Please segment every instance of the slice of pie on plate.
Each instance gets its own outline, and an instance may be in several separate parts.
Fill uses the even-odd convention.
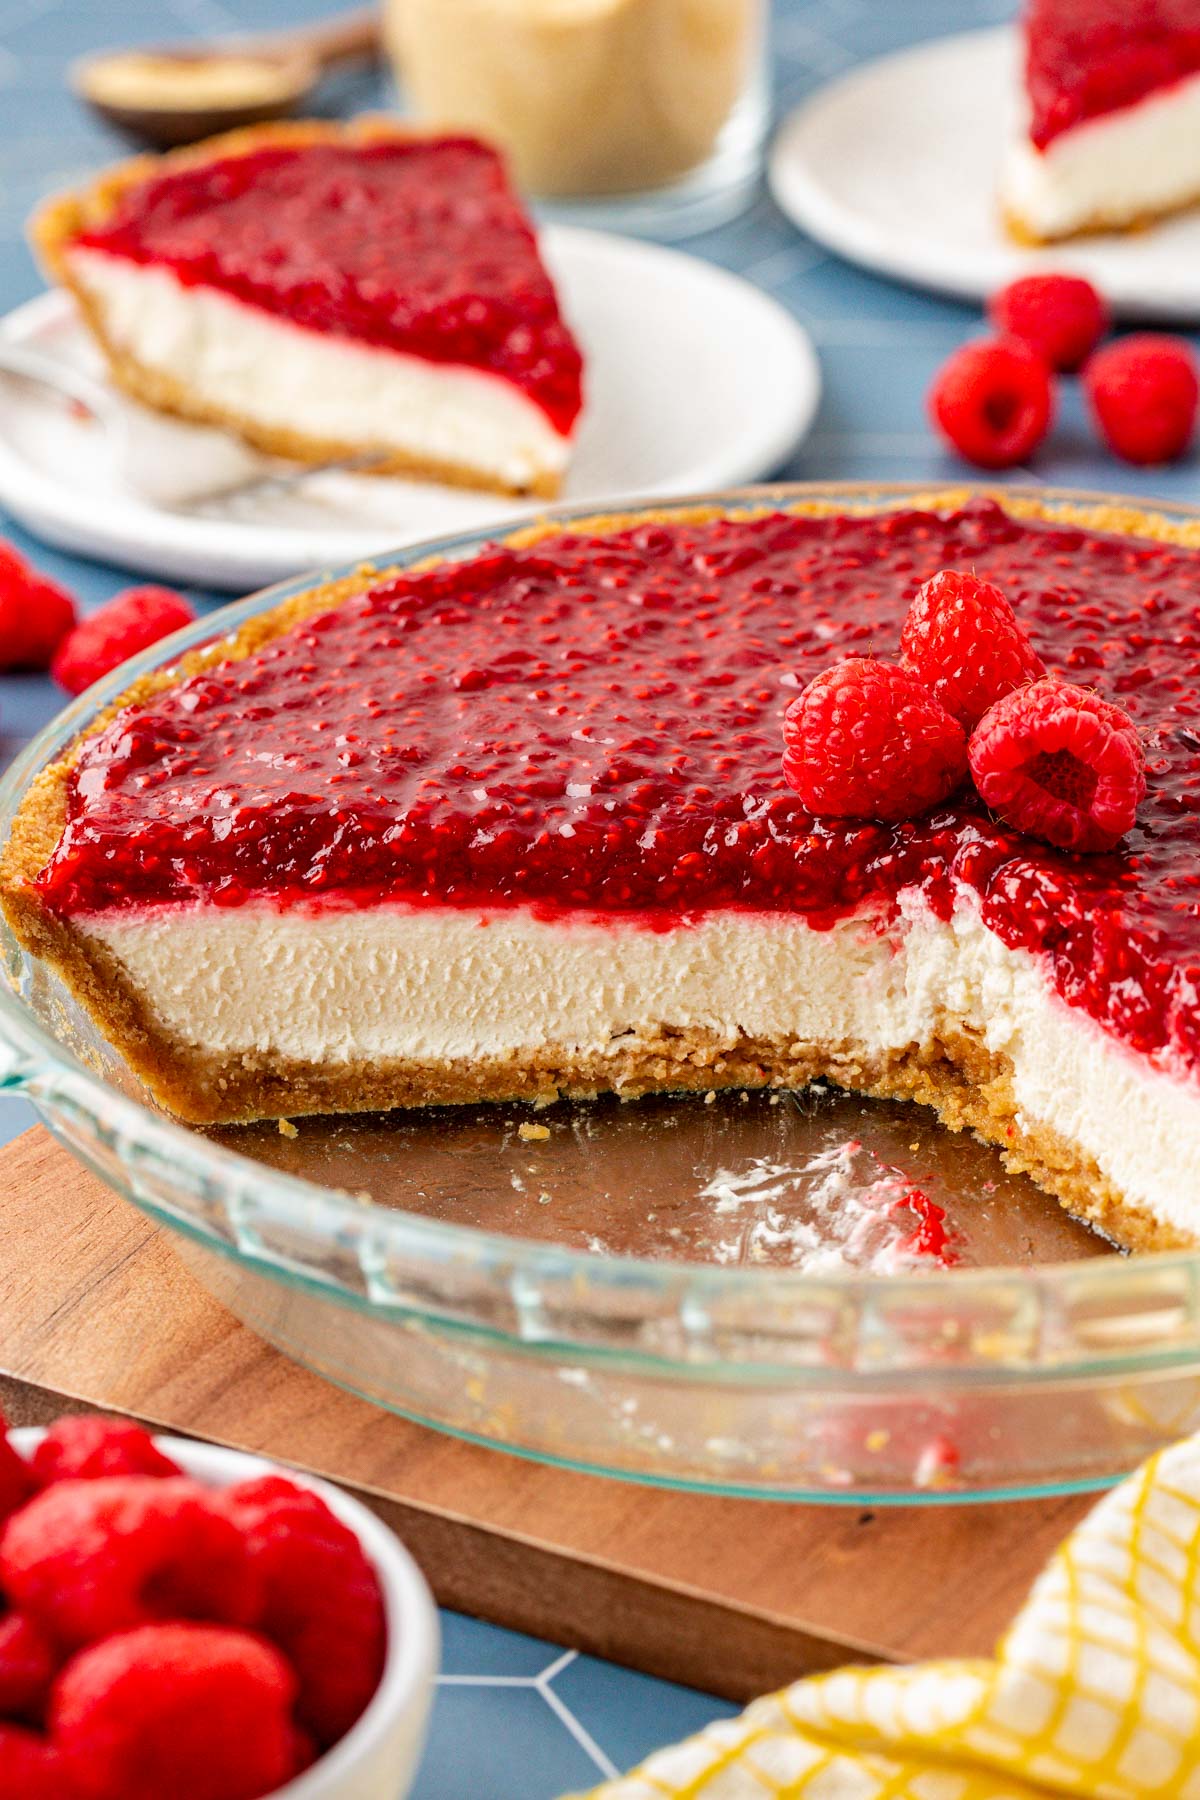
[[[806,1084],[812,1077],[931,1104],[951,1127],[972,1126],[1074,1210],[1134,1247],[1200,1237],[1200,528],[1112,508],[955,496],[888,510],[731,513],[698,509],[535,528],[467,560],[345,579],[292,599],[135,686],[29,789],[0,866],[0,898],[20,941],[57,970],[163,1105],[195,1122],[569,1093]],[[1146,742],[1152,781],[1135,829],[1115,854],[1073,858],[1008,829],[971,794],[901,824],[815,822],[781,776],[782,714],[800,685],[847,650],[893,646],[916,585],[941,567],[970,568],[1002,585],[1050,670],[1124,703]]]
[[[1028,241],[1047,242],[1086,232],[1133,227],[1200,201],[1200,0],[1027,0],[1024,22],[1025,91],[1021,134],[1009,148],[1002,181],[1002,204],[1013,233]]]
[[[268,453],[317,462],[359,455],[379,458],[376,469],[515,493],[555,494],[566,469],[582,406],[582,363],[526,215],[495,152],[471,138],[421,136],[371,118],[347,126],[313,123],[256,127],[163,157],[135,159],[45,206],[32,225],[34,242],[51,276],[70,289],[118,384],[143,403],[229,428]]]

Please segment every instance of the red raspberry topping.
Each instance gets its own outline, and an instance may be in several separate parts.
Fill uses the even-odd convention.
[[[19,1612],[11,1612],[0,1618],[0,1717],[41,1723],[47,1695],[59,1665],[59,1658],[55,1646],[31,1617]]]
[[[1018,519],[988,498],[959,510],[641,522],[602,541],[576,533],[381,582],[368,594],[286,633],[245,662],[215,667],[122,714],[82,745],[68,786],[68,826],[37,887],[56,914],[155,902],[236,904],[263,894],[281,907],[322,910],[379,903],[533,905],[551,916],[601,915],[617,928],[637,913],[671,923],[728,905],[796,914],[821,927],[915,884],[945,916],[955,881],[978,892],[988,924],[1010,947],[1043,957],[1054,986],[1124,1043],[1200,1071],[1200,1013],[1193,1000],[1198,928],[1186,908],[1200,888],[1200,561],[1195,549],[1058,522]],[[1122,704],[1154,751],[1154,776],[1125,856],[1115,865],[1073,862],[995,822],[968,783],[945,809],[894,825],[814,824],[781,772],[782,711],[807,681],[850,648],[892,651],[917,585],[945,567],[973,569],[1002,588],[1050,667]]]
[[[1011,690],[1045,674],[1045,667],[1000,589],[970,573],[943,569],[922,585],[908,610],[901,634],[901,663],[935,696],[969,733],[991,705]]]
[[[1077,276],[1047,273],[1026,276],[1015,280],[993,295],[988,306],[988,317],[1001,335],[1023,342],[1054,370],[1067,373],[1079,370],[1109,328],[1109,314],[1104,301],[1089,281]]]
[[[75,1784],[58,1749],[39,1735],[11,1724],[0,1724],[0,1794],[7,1800],[85,1800],[85,1796]]]
[[[895,665],[873,659],[848,658],[817,676],[788,708],[784,720],[784,776],[814,817],[847,817],[885,821],[913,817],[948,798],[966,774],[966,739],[961,726],[910,672]]]
[[[989,469],[1008,468],[1026,460],[1044,439],[1054,413],[1052,378],[1043,360],[1020,341],[978,341],[958,348],[935,375],[927,401],[930,419],[952,448],[977,466]]]
[[[62,1417],[50,1427],[34,1451],[30,1464],[39,1486],[46,1487],[63,1480],[139,1475],[166,1478],[182,1474],[178,1466],[157,1449],[149,1433],[132,1421],[92,1415]]]
[[[283,1478],[270,1476],[235,1487],[222,1497],[230,1515],[246,1535],[256,1570],[265,1582],[266,1600],[260,1628],[286,1652],[300,1679],[297,1719],[323,1747],[341,1739],[361,1714],[377,1688],[382,1672],[386,1640],[384,1609],[378,1579],[355,1536],[316,1495]]]
[[[970,769],[982,799],[1009,824],[1065,850],[1089,852],[1113,850],[1132,825],[1146,786],[1142,752],[1133,722],[1125,712],[1085,689],[1046,678],[1007,695],[987,713],[969,740]]]
[[[11,1514],[17,1511],[35,1490],[36,1482],[29,1466],[16,1451],[7,1436],[7,1423],[0,1413],[0,1525]]]
[[[196,616],[188,602],[172,590],[152,585],[126,589],[79,623],[60,644],[51,663],[51,675],[68,693],[77,694],[129,658],[190,622]]]
[[[55,1686],[50,1715],[52,1737],[80,1794],[91,1800],[255,1800],[280,1788],[296,1771],[291,1709],[296,1689],[295,1676],[276,1648],[244,1632],[203,1625],[174,1623],[148,1626],[114,1636],[79,1653],[64,1670]]]
[[[1200,392],[1195,355],[1182,339],[1144,332],[1123,338],[1099,350],[1089,361],[1084,374],[1085,389],[1096,426],[1112,451],[1125,460],[1138,465],[1163,463],[1181,456],[1192,440]]]
[[[75,604],[66,590],[36,572],[14,547],[0,540],[0,669],[47,669],[58,646],[76,622]]]
[[[1023,10],[1026,46],[1026,78],[1031,114],[1030,129],[1033,143],[1042,149],[1057,135],[1087,119],[1131,105],[1153,91],[1163,89],[1200,68],[1200,29],[1192,0],[1028,0]]]
[[[190,1480],[134,1476],[55,1484],[36,1497],[10,1520],[0,1541],[0,1581],[15,1605],[31,1614],[63,1646],[80,1646],[119,1631],[166,1618],[197,1618],[242,1625],[258,1618],[262,1591],[242,1535],[212,1495]]]

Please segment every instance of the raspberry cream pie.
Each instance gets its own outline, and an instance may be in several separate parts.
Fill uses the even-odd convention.
[[[28,793],[0,867],[4,908],[22,942],[58,970],[162,1104],[196,1122],[594,1091],[803,1084],[819,1075],[871,1094],[911,1096],[995,1142],[1071,1208],[1135,1247],[1200,1237],[1200,629],[1200,528],[1113,509],[944,497],[894,511],[754,513],[696,509],[535,529],[462,561],[347,579],[292,599],[132,688]],[[957,567],[1002,588],[1047,672],[1123,704],[1147,752],[1150,787],[1133,828],[1112,854],[1071,855],[1000,824],[968,786],[916,820],[814,820],[781,771],[784,709],[834,656],[895,646],[914,591],[936,571]]]
[[[1030,241],[1050,241],[1085,232],[1130,227],[1200,201],[1200,3],[1196,0],[1028,0],[1025,17],[1025,105],[1021,134],[1010,147],[1003,179],[1002,203],[1015,234]]]
[[[236,133],[161,159],[140,158],[49,204],[34,222],[34,240],[51,274],[71,290],[118,383],[145,404],[232,429],[266,452],[309,461],[370,455],[376,468],[516,493],[554,494],[560,486],[582,407],[581,362],[529,223],[494,152],[472,138],[415,136],[382,121],[350,125],[273,125]]]

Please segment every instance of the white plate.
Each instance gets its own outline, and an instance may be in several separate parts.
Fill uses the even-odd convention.
[[[782,465],[812,422],[820,396],[819,366],[806,332],[783,308],[734,275],[678,252],[589,231],[551,226],[542,246],[587,359],[587,412],[563,500],[587,503],[637,495],[677,495],[756,480]],[[438,485],[342,474],[315,476],[297,491],[233,503],[220,513],[159,510],[116,484],[99,432],[69,415],[44,390],[0,380],[0,502],[33,533],[55,545],[163,578],[237,591],[414,541],[535,514],[537,506]],[[0,326],[8,337],[96,368],[91,348],[65,294],[49,294],[16,310]]]
[[[770,160],[770,184],[780,206],[806,233],[853,262],[922,287],[981,300],[1015,275],[1043,265],[1078,272],[1093,280],[1120,314],[1200,321],[1200,208],[1136,233],[1097,235],[1038,250],[1023,249],[1006,237],[995,204],[1004,147],[1014,126],[1019,93],[1017,35],[1003,28],[945,38],[869,63],[822,89],[794,113],[778,134]]]

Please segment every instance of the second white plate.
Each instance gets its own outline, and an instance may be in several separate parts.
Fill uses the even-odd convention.
[[[772,190],[780,206],[805,232],[851,261],[912,284],[979,300],[1018,274],[1042,265],[1079,272],[1095,282],[1118,313],[1146,318],[1200,320],[1200,209],[1139,232],[1097,235],[1038,250],[1023,249],[1006,236],[996,201],[1003,150],[1013,128],[1018,94],[1018,38],[1009,28],[946,37],[872,62],[821,89],[792,115],[778,134],[769,165]]]
[[[587,359],[587,413],[563,500],[588,504],[633,495],[666,497],[753,481],[778,469],[810,427],[820,396],[819,364],[805,331],[783,308],[744,281],[698,259],[658,247],[584,230],[550,227],[542,246]],[[45,542],[144,573],[212,588],[242,590],[421,539],[535,514],[537,505],[431,484],[340,474],[315,475],[298,490],[233,502],[220,511],[167,511],[137,498],[115,480],[101,435],[43,391],[15,381],[0,381],[0,504]],[[49,294],[17,310],[0,327],[8,337],[94,369],[93,351],[65,294]]]

